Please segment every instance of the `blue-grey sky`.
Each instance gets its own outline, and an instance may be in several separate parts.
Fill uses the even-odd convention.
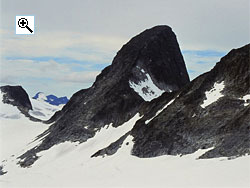
[[[1,15],[0,35],[1,39],[0,62],[0,84],[22,85],[31,96],[39,91],[60,96],[70,96],[78,90],[91,86],[96,76],[106,66],[110,64],[117,51],[132,37],[146,29],[158,25],[170,25],[177,36],[186,64],[191,79],[211,69],[220,58],[233,48],[237,48],[249,43],[249,16],[250,9],[249,0],[211,0],[207,1],[199,0],[86,0],[43,0],[39,1],[29,0],[1,0]],[[35,15],[35,35],[15,35],[15,15]]]

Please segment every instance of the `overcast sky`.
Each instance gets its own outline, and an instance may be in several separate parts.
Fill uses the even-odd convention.
[[[30,95],[34,95],[37,91],[42,91],[48,94],[55,94],[59,96],[67,95],[69,97],[75,92],[83,88],[89,87],[103,68],[111,63],[118,50],[132,37],[146,29],[158,25],[169,25],[176,34],[190,75],[192,79],[200,74],[210,70],[220,58],[233,48],[237,48],[249,43],[250,11],[249,0],[133,0],[43,0],[39,1],[29,0],[1,0],[1,23],[0,27],[1,45],[1,70],[0,78],[1,84],[22,85]],[[15,15],[35,15],[35,35],[15,35]]]

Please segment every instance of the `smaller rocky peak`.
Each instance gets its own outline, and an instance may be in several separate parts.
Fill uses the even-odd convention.
[[[13,86],[7,85],[5,86],[1,86],[0,89],[3,94],[3,103],[10,104],[14,106],[17,106],[20,111],[24,113],[26,113],[30,110],[32,110],[32,106],[27,93],[21,86]]]

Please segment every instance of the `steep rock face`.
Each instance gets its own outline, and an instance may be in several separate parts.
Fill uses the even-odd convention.
[[[3,102],[9,104],[14,105],[12,106],[17,106],[18,109],[22,112],[26,114],[30,110],[32,110],[32,106],[28,95],[24,89],[20,86],[12,86],[6,85],[8,86],[2,86],[0,87],[1,93],[2,91],[4,93],[3,98]]]
[[[67,140],[84,142],[89,138],[94,136],[96,131],[108,124],[112,123],[113,128],[119,126],[126,121],[130,119],[135,115],[142,104],[147,100],[149,101],[159,96],[165,91],[170,92],[177,90],[189,82],[189,78],[186,69],[185,64],[178,45],[175,35],[170,27],[166,26],[157,26],[143,32],[130,40],[127,44],[122,47],[115,57],[111,65],[105,68],[100,75],[98,75],[93,85],[88,89],[84,89],[74,94],[66,105],[49,120],[48,123],[55,122],[42,136],[48,134],[44,139],[41,145],[31,150],[19,158],[23,159],[21,166],[27,166],[33,163],[36,158],[36,153],[42,150],[46,150],[56,144]]]
[[[250,141],[249,137],[250,131],[250,68],[250,44],[241,48],[232,50],[231,52],[221,59],[211,71],[200,76],[193,81],[173,96],[167,94],[158,99],[151,102],[151,104],[144,108],[145,113],[143,118],[135,124],[131,134],[134,136],[134,146],[131,154],[141,157],[153,157],[166,154],[174,155],[191,153],[199,149],[214,147],[200,158],[223,157],[221,156],[232,157],[246,154],[250,154]],[[154,110],[154,106],[158,106],[158,113]]]

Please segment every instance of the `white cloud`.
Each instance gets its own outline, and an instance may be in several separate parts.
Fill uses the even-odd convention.
[[[63,82],[70,82],[87,83],[92,83],[95,79],[98,74],[100,74],[100,71],[93,71],[89,72],[85,71],[83,72],[72,72],[70,73],[57,78],[56,79]]]
[[[94,63],[107,63],[107,60],[111,61],[112,57],[115,55],[116,49],[119,49],[126,41],[126,39],[116,37],[96,35],[91,35],[83,34],[75,32],[43,32],[45,33],[20,38],[20,36],[15,36],[9,37],[6,31],[3,37],[1,49],[3,56],[8,57],[40,57],[45,56],[62,57],[66,57],[78,60],[90,61]]]
[[[50,79],[55,81],[64,82],[73,82],[90,83],[94,81],[96,76],[96,75],[100,73],[99,71],[88,71],[74,72],[71,67],[75,65],[76,64],[61,64],[57,62],[52,60],[48,61],[44,61],[22,60],[6,60],[0,64],[2,65],[1,66],[4,71],[1,72],[1,78],[4,78],[10,82],[14,82],[13,83],[22,78],[28,78],[32,82],[31,78],[35,78],[38,79],[43,78]]]
[[[44,61],[22,60],[24,59],[18,60],[7,60],[1,61],[0,68],[1,66],[0,77],[0,81],[1,85],[22,85],[32,97],[34,94],[40,91],[47,93],[55,94],[59,96],[66,95],[69,97],[75,92],[83,88],[91,86],[94,81],[96,77],[101,71],[75,71],[71,69],[76,66],[80,66],[82,65],[71,63],[73,64],[62,64],[52,60],[48,61]]]
[[[242,46],[249,42],[249,25],[250,21],[249,14],[249,0],[211,0],[207,1],[195,0],[157,0],[153,1],[137,0],[129,0],[125,1],[119,0],[97,0],[93,1],[85,0],[76,0],[72,1],[62,0],[45,0],[41,1],[25,0],[16,1],[14,0],[2,0],[2,28],[6,29],[10,29],[13,36],[15,27],[13,21],[17,14],[31,14],[35,15],[36,29],[35,38],[45,32],[51,33],[52,39],[62,32],[79,32],[81,35],[106,36],[129,39],[147,28],[157,25],[162,24],[171,26],[178,36],[182,49],[202,50],[213,49],[225,51]],[[80,38],[76,35],[77,41]],[[51,41],[44,41],[49,43]]]

